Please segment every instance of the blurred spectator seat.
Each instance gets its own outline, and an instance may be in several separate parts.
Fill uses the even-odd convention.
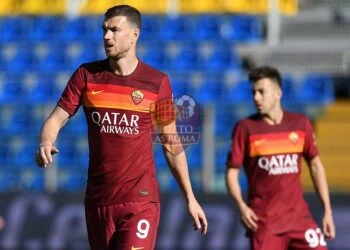
[[[14,73],[5,73],[0,80],[0,102],[1,104],[5,104],[18,101],[19,100],[23,100],[26,96],[27,95],[23,82],[23,78],[22,74]]]
[[[160,38],[166,40],[164,41],[169,41],[175,40],[177,41],[186,40],[190,39],[191,33],[191,24],[192,24],[190,16],[182,15],[179,15],[175,16],[165,16],[160,25]]]
[[[189,43],[187,44],[183,44],[177,53],[171,60],[170,64],[170,68],[173,70],[185,70],[183,71],[189,70],[193,70],[200,69],[200,62],[201,64],[200,56],[197,50],[196,45],[196,44]]]
[[[301,83],[298,87],[297,94],[298,101],[302,103],[314,103],[322,105],[328,104],[332,103],[335,99],[334,89],[333,85],[332,76],[325,74],[309,74],[304,77]]]
[[[185,149],[186,155],[190,170],[192,169],[196,169],[201,168],[202,164],[202,148],[201,144],[191,144],[193,145],[188,145]]]
[[[63,17],[59,16],[35,16],[33,20],[33,24],[31,32],[29,32],[28,36],[31,41],[39,42],[46,41],[58,41],[60,38],[62,33],[63,27]]]
[[[6,169],[4,169],[0,170],[0,192],[12,192],[17,190],[18,192],[19,185],[19,181],[18,174],[11,166],[7,165]]]
[[[164,46],[164,44],[156,42],[157,43],[147,43],[143,46],[145,46],[145,50],[144,54],[141,59],[145,62],[149,64],[153,67],[160,69],[163,69],[167,67],[168,62],[169,64],[166,52]]]
[[[58,191],[73,192],[80,192],[84,190],[86,186],[87,179],[86,170],[84,172],[80,172],[75,169],[72,170],[68,167],[67,167],[63,169],[59,169],[58,174],[58,178],[57,182],[58,186]],[[72,164],[69,165],[72,166]]]
[[[28,32],[31,28],[31,22],[29,17],[13,16],[4,16],[0,18],[0,42],[22,41],[26,38],[27,31]]]
[[[235,112],[234,111],[235,107],[231,105],[223,103],[220,103],[215,105],[215,132],[217,137],[227,138],[231,138],[232,130],[234,125],[238,118],[235,116]]]
[[[192,34],[192,39],[197,40],[215,40],[220,38],[220,16],[218,15],[200,15],[196,17],[196,20],[194,28]]]
[[[66,44],[58,43],[52,43],[46,55],[41,58],[40,59],[37,66],[40,71],[60,71],[70,69],[70,66],[69,61],[66,54],[68,52],[66,51],[67,47]]]
[[[225,39],[240,42],[260,42],[262,39],[262,24],[260,18],[256,16],[246,15],[231,15],[226,18],[224,18],[222,23],[221,30],[221,37]]]
[[[178,79],[174,78],[176,79],[171,79],[171,83],[174,95],[175,98],[185,94],[189,94],[188,92],[189,84],[188,80],[184,79]]]
[[[235,70],[237,71],[241,69],[241,66],[240,59],[235,52],[235,50],[234,52],[228,44],[227,46],[225,46],[219,47],[213,50],[213,51],[204,62],[203,68],[206,70]]]
[[[147,41],[156,41],[160,39],[161,39],[161,34],[159,33],[160,29],[161,17],[156,15],[144,15],[142,18],[142,30],[140,36],[140,40],[142,41],[146,40]]]
[[[225,172],[227,166],[226,165],[228,154],[228,153],[230,150],[230,144],[228,143],[223,144],[225,145],[219,145],[215,147],[215,160],[216,170],[219,172]]]
[[[21,171],[19,178],[19,186],[21,190],[36,191],[44,191],[44,175],[43,170],[38,167],[31,165]],[[32,153],[32,157],[33,159],[33,155]]]
[[[225,88],[224,93],[223,99],[232,104],[237,104],[248,103],[252,102],[252,87],[250,82],[246,79],[239,79],[238,81],[229,83],[223,88]]]
[[[154,147],[154,158],[156,166],[159,169],[163,168],[167,168],[168,165],[167,164],[161,144],[155,144]]]
[[[32,82],[27,84],[28,86],[26,87],[28,95],[26,98],[30,104],[41,104],[50,102],[54,100],[58,100],[61,94],[61,90],[57,88],[56,82],[55,75],[50,73],[46,73],[42,72],[44,73],[38,74],[34,77],[33,76]]]
[[[2,118],[0,125],[0,133],[2,133],[14,136],[20,134],[25,135],[30,131],[32,124],[32,119],[31,115],[30,108],[29,106],[19,105],[13,106],[15,105],[8,105],[4,106],[1,106],[0,110],[0,114]]]
[[[223,93],[223,85],[220,78],[213,76],[209,77],[205,77],[205,79],[203,79],[203,83],[197,88],[192,90],[191,93],[200,104],[204,105],[210,103],[214,103],[220,101],[222,97]]]

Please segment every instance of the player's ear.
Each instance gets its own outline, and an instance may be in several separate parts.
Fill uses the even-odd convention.
[[[140,30],[137,28],[135,28],[132,33],[132,43],[136,43],[140,35]]]
[[[277,91],[277,95],[279,99],[281,99],[283,95],[283,94],[282,90],[280,86],[278,86]]]
[[[276,98],[281,99],[283,94],[282,95],[282,91],[281,86],[280,86],[276,83],[274,83],[275,94]]]

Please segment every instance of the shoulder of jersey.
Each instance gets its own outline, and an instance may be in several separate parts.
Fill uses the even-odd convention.
[[[84,63],[79,67],[81,67],[85,69],[90,72],[97,71],[106,70],[106,66],[108,65],[108,59],[105,59],[101,60],[93,61]]]
[[[261,122],[261,118],[260,118],[259,114],[255,114],[248,116],[240,120],[236,123],[236,126],[242,128],[248,128],[252,126],[255,127],[260,125],[257,125],[257,123]]]
[[[248,124],[259,122],[261,121],[261,118],[259,114],[254,114],[249,116],[245,118],[244,117],[241,121],[243,122],[241,123]]]
[[[140,60],[141,66],[142,68],[136,78],[143,78],[150,79],[150,75],[152,78],[155,82],[160,82],[164,79],[163,78],[167,76],[165,73],[145,63]],[[105,60],[101,60],[84,63],[80,66],[86,70],[91,73],[96,73],[100,71],[106,70],[108,63],[108,59],[103,59]]]
[[[305,115],[300,113],[292,112],[284,111],[284,112],[288,119],[293,120],[304,120],[309,118]]]
[[[256,119],[254,119],[254,115],[250,116],[249,116],[241,119],[237,121],[236,126],[242,127],[246,127],[255,122]]]
[[[141,75],[150,75],[150,74],[156,78],[162,79],[166,76],[168,76],[165,73],[147,64],[140,60],[139,61],[142,65]]]

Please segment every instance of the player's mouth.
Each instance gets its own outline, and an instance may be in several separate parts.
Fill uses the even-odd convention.
[[[258,110],[262,110],[263,106],[262,104],[255,103],[255,105]]]

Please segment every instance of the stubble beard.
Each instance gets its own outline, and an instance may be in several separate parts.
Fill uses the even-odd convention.
[[[106,55],[109,59],[118,60],[127,56],[127,55],[130,50],[130,48],[126,49],[120,50],[115,53],[115,55],[108,55],[107,51],[106,50]]]

